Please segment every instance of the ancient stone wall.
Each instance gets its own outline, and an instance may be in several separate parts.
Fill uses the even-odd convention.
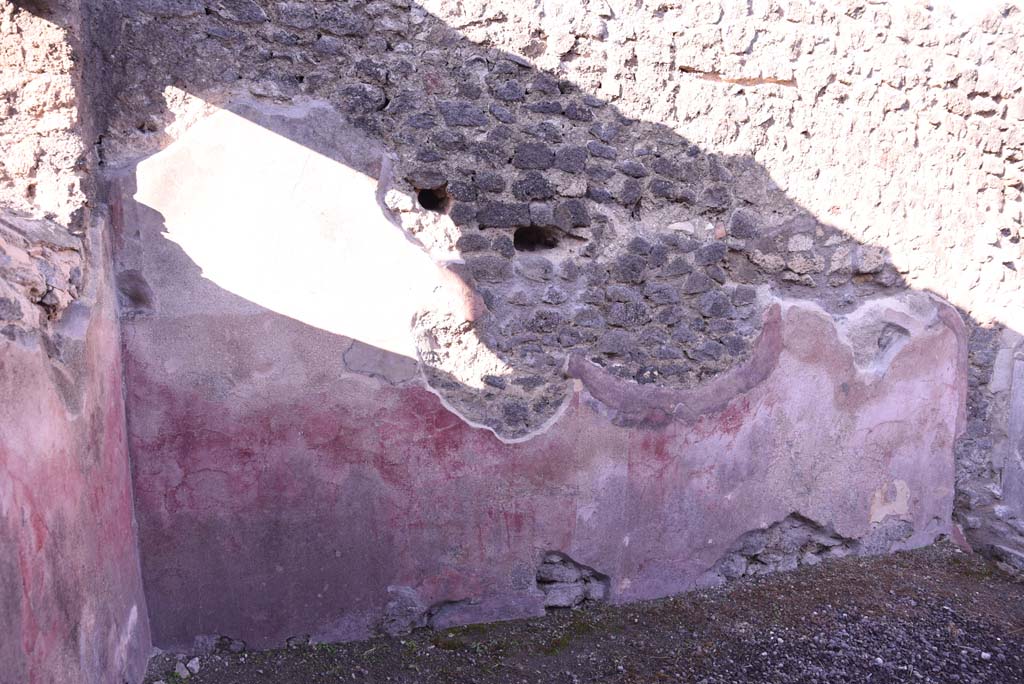
[[[94,127],[81,108],[78,93],[82,81],[79,13],[73,4],[0,2],[0,89],[3,93],[0,120],[0,683],[133,682],[141,678],[150,649],[148,616],[142,592],[126,441],[118,324],[111,284],[109,238],[104,212],[87,208],[86,180],[91,146],[84,132]]]
[[[272,102],[312,96],[334,104],[360,128],[381,140],[397,159],[383,190],[385,207],[436,259],[465,262],[465,277],[474,281],[489,315],[470,329],[452,328],[427,311],[417,321],[417,346],[431,385],[461,414],[507,438],[524,438],[549,421],[568,396],[562,369],[566,355],[579,354],[640,383],[690,387],[742,361],[758,331],[768,291],[812,296],[836,311],[850,308],[859,298],[903,285],[881,247],[859,244],[793,203],[751,156],[711,154],[662,123],[635,119],[570,81],[534,68],[527,60],[470,42],[451,26],[417,7],[381,4],[333,6],[299,3],[262,8],[254,3],[200,13],[197,6],[169,30],[167,21],[139,23],[127,32],[125,55],[159,44],[147,67],[127,58],[125,119],[111,131],[110,150],[123,143],[136,152],[162,144],[174,102],[166,93],[167,70],[194,95],[217,102],[231,95],[241,77],[250,92]],[[181,39],[204,32],[225,32],[184,55]],[[227,61],[217,50],[228,48],[255,58]],[[228,77],[231,91],[204,82]],[[482,345],[495,357],[483,361],[475,351]]]
[[[80,232],[103,221],[82,203],[109,204],[143,567],[157,644],[183,646],[220,635],[269,646],[293,637],[335,638],[520,615],[586,600],[630,600],[840,555],[906,548],[950,532],[955,479],[956,517],[977,547],[1024,565],[1024,368],[1020,287],[1024,109],[1024,17],[1017,7],[986,5],[970,16],[922,4],[755,2],[569,3],[247,0],[125,0],[47,16],[40,7],[5,8],[5,35],[33,35],[33,50],[3,47],[9,115],[0,125],[2,203]],[[108,310],[81,297],[83,287],[104,293],[96,248],[22,215],[11,240],[31,267],[4,273],[0,305],[9,340],[61,340],[51,333],[81,305]]]
[[[138,494],[143,563],[158,644],[183,646],[218,634],[263,646],[306,634],[322,639],[536,613],[549,605],[586,600],[596,577],[602,598],[621,602],[735,577],[737,568],[783,568],[845,552],[876,552],[920,544],[951,530],[953,444],[964,428],[967,335],[954,308],[918,292],[884,241],[851,230],[849,218],[792,191],[814,157],[791,120],[812,104],[788,75],[722,76],[660,51],[657,65],[642,63],[642,51],[737,22],[652,8],[647,15],[601,5],[560,20],[557,6],[520,16],[511,5],[483,4],[469,18],[403,2],[141,2],[120,21],[114,117],[102,144],[113,193],[134,473]],[[707,113],[675,105],[744,98],[749,91],[790,110],[752,125],[733,110]],[[721,128],[776,134],[774,146],[730,147],[710,134]],[[612,57],[601,46],[632,42],[645,47]],[[553,557],[576,579],[549,580]]]
[[[488,313],[471,327],[424,313],[417,319],[417,351],[430,385],[458,413],[508,439],[523,439],[549,423],[569,395],[561,371],[566,357],[576,353],[639,383],[690,388],[745,359],[771,293],[794,293],[841,313],[866,296],[907,287],[938,293],[957,306],[972,324],[970,420],[958,447],[959,519],[982,547],[1012,538],[1006,556],[1019,544],[1020,502],[1003,499],[1002,481],[1021,471],[1020,445],[1011,444],[1011,369],[1021,326],[1020,283],[1022,158],[1021,15],[1014,5],[956,9],[911,3],[665,3],[637,6],[604,2],[534,8],[511,3],[237,2],[148,2],[128,20],[118,61],[123,69],[120,114],[106,140],[107,157],[116,165],[163,147],[205,106],[222,104],[241,93],[266,102],[324,100],[386,145],[395,162],[381,193],[394,218],[437,259],[463,262]]]

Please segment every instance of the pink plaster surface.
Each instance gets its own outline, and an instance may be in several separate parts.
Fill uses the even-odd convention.
[[[571,400],[553,425],[524,442],[508,444],[449,410],[425,384],[411,355],[405,294],[393,290],[417,273],[419,289],[444,288],[428,258],[395,230],[372,199],[375,184],[361,175],[382,152],[321,110],[280,113],[272,108],[247,113],[260,124],[223,111],[115,181],[114,227],[122,303],[126,399],[143,573],[156,645],[189,648],[198,635],[225,635],[262,648],[302,634],[325,640],[364,637],[378,628],[392,585],[411,587],[426,606],[446,606],[433,620],[438,625],[535,615],[544,610],[535,570],[546,552],[560,551],[610,578],[610,600],[620,602],[662,596],[717,580],[712,569],[742,535],[797,514],[850,539],[864,539],[895,518],[909,534],[883,544],[882,550],[922,545],[951,530],[954,474],[953,443],[964,422],[966,358],[963,323],[950,305],[916,292],[868,302],[839,320],[812,303],[775,300],[766,312],[764,329],[747,362],[699,387],[675,391],[618,380],[580,357],[566,363]],[[295,140],[337,140],[332,156],[316,155]],[[883,325],[907,332],[889,346],[879,341]],[[395,251],[368,248],[370,237]]]
[[[118,329],[109,299],[104,292],[99,303],[86,310],[76,303],[65,315],[65,362],[51,362],[38,337],[15,343],[0,335],[0,664],[0,681],[4,684],[115,683],[140,681],[151,649],[147,613],[142,590],[128,466]]]
[[[155,644],[189,649],[197,635],[226,635],[263,648],[303,634],[322,640],[366,637],[380,625],[391,585],[411,587],[426,606],[448,606],[434,616],[436,625],[536,615],[544,610],[535,570],[546,552],[560,551],[610,578],[610,600],[620,602],[667,595],[717,580],[711,570],[741,536],[798,514],[847,538],[863,539],[895,518],[910,534],[884,543],[884,550],[922,545],[951,530],[954,474],[953,443],[965,420],[966,358],[963,323],[950,305],[916,292],[868,302],[841,320],[809,302],[775,300],[750,358],[726,374],[686,391],[622,382],[580,357],[566,363],[572,398],[556,422],[526,441],[510,444],[456,415],[426,386],[410,353],[404,295],[387,289],[415,272],[429,289],[432,265],[401,235],[394,253],[352,252],[396,229],[367,197],[375,186],[355,170],[372,166],[351,161],[382,154],[341,124],[333,137],[310,133],[333,125],[326,113],[271,111],[249,120],[223,112],[117,181],[113,210],[118,269],[121,277],[126,400],[143,572]],[[333,157],[318,156],[294,140],[337,140]],[[890,346],[879,345],[881,325],[907,331]],[[386,349],[357,334],[358,329],[394,345]],[[294,174],[274,175],[259,156]],[[348,311],[368,314],[357,329]],[[288,207],[300,207],[301,220],[290,221]],[[348,258],[340,267],[323,254]]]
[[[611,577],[611,601],[625,601],[661,596],[695,587],[740,534],[798,513],[851,538],[866,535],[880,503],[913,525],[914,534],[897,546],[917,546],[948,532],[953,496],[953,443],[961,416],[964,381],[960,321],[938,313],[897,353],[880,378],[859,372],[829,317],[815,308],[795,303],[780,310],[772,354],[760,383],[732,387],[703,414],[655,421],[622,420],[621,398],[643,403],[645,398],[616,389],[613,380],[584,374],[567,411],[549,431],[521,444],[503,444],[489,431],[469,426],[414,380],[398,387],[344,369],[341,356],[352,342],[271,313],[254,311],[178,317],[139,317],[125,323],[130,419],[144,573],[157,644],[186,646],[198,634],[225,634],[264,647],[304,633],[324,640],[369,635],[380,620],[389,585],[411,585],[427,604],[466,600],[455,620],[466,621],[533,615],[543,611],[533,575],[544,551],[559,550]],[[910,491],[904,506],[892,500],[899,481]],[[225,310],[242,308],[225,294]]]

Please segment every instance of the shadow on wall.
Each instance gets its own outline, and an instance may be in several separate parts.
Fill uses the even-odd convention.
[[[745,392],[777,300],[810,300],[831,314],[864,321],[850,342],[859,367],[882,374],[912,333],[887,317],[857,318],[863,302],[907,289],[882,246],[860,244],[792,202],[752,158],[709,154],[657,122],[639,121],[518,57],[475,44],[416,6],[356,3],[145,1],[121,17],[111,7],[90,9],[93,35],[109,38],[111,123],[102,147],[110,177],[123,322],[130,435],[145,578],[156,644],[180,646],[197,634],[246,634],[256,643],[274,643],[308,625],[321,625],[320,638],[356,635],[380,613],[374,602],[387,586],[431,576],[430,597],[481,594],[495,578],[484,571],[458,577],[451,567],[486,563],[497,545],[514,549],[517,539],[553,538],[547,549],[590,545],[592,556],[579,559],[616,578],[601,562],[621,540],[569,539],[532,509],[563,505],[563,520],[581,515],[570,494],[523,495],[519,510],[489,510],[486,503],[535,486],[580,487],[592,455],[578,453],[560,464],[585,426],[573,418],[564,451],[518,456],[506,446],[542,435],[580,400],[567,373],[582,379],[612,423],[628,428],[653,468],[666,457],[663,431],[678,435]],[[680,505],[697,529],[720,529],[726,547],[752,524],[741,513]],[[642,512],[665,510],[658,493],[622,491],[609,479],[610,495],[637,499],[620,516],[624,531],[659,527]],[[700,576],[723,554],[687,562],[659,558],[660,533],[630,563],[664,563],[663,575]],[[475,508],[454,495],[426,508],[421,493],[439,466],[447,482],[478,497]],[[536,582],[535,566],[510,553],[493,561],[525,588]],[[414,566],[394,572],[392,551],[413,539]],[[471,619],[524,614],[523,606],[483,605]],[[679,582],[648,580],[647,594],[678,589]],[[376,422],[377,442],[349,427]],[[765,505],[766,525],[792,514]],[[733,472],[723,478],[757,479],[763,472]],[[809,491],[827,485],[798,472]],[[495,516],[506,539],[489,539]]]
[[[353,275],[375,295],[348,302],[329,301],[344,282],[295,283],[298,270],[315,279],[330,268],[312,261],[277,222],[308,226],[314,218],[253,187],[280,182],[267,167],[289,153],[273,141],[261,148],[254,130],[236,134],[229,173],[225,184],[188,187],[187,205],[206,207],[167,232],[227,289],[283,314],[372,344],[382,311],[398,308],[406,319],[427,308],[393,285],[396,272],[431,281],[429,262],[440,263],[471,285],[487,309],[487,320],[438,340],[439,329],[407,331],[404,319],[387,335],[417,338],[395,348],[424,362],[429,380],[460,414],[508,439],[527,437],[550,419],[567,394],[560,374],[567,354],[581,354],[627,380],[686,388],[724,372],[746,356],[759,330],[767,293],[814,300],[832,313],[849,313],[862,299],[906,287],[883,247],[858,244],[791,201],[752,158],[707,154],[661,124],[627,119],[607,104],[515,57],[477,46],[415,6],[394,11],[412,17],[410,26],[362,34],[379,23],[369,11],[374,4],[329,7],[303,2],[271,7],[246,2],[213,7],[158,5],[152,15],[175,20],[128,25],[122,55],[150,47],[152,65],[123,59],[121,105],[103,145],[113,164],[141,149],[159,149],[197,117],[220,106],[310,150],[381,181],[374,191],[385,215],[427,252],[380,265],[356,259],[373,266]],[[296,120],[321,114],[329,102],[355,129],[350,147],[317,131]],[[334,206],[335,216],[375,224],[366,183],[361,206]],[[354,246],[334,243],[330,259],[341,262]],[[297,167],[281,178],[299,177],[308,158],[293,149]],[[172,188],[160,183],[150,194],[154,208]],[[248,206],[227,208],[222,198],[240,195]],[[210,124],[203,145],[213,145],[221,132]],[[265,275],[272,268],[289,268],[293,270],[274,281]],[[333,183],[359,184],[364,178],[338,176]],[[473,377],[451,378],[475,363]],[[444,353],[446,346],[465,347],[468,354]],[[385,245],[364,245],[370,255]],[[372,304],[379,294],[392,305]]]

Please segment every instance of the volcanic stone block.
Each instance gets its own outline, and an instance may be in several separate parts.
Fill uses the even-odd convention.
[[[512,278],[512,264],[506,259],[496,256],[485,255],[483,256],[475,256],[466,260],[474,277],[481,282],[492,283],[506,282]]]
[[[548,145],[541,143],[523,143],[516,146],[512,162],[515,167],[521,169],[530,169],[545,170],[550,168],[554,165],[555,156],[554,152]]]
[[[609,309],[607,317],[609,325],[631,329],[635,329],[650,320],[650,315],[649,311],[645,305],[639,302],[615,302]]]
[[[736,210],[729,219],[728,230],[729,234],[736,238],[745,239],[757,236],[757,219],[753,214],[748,211],[742,210]]]
[[[626,160],[617,164],[615,168],[622,173],[633,178],[641,178],[647,176],[649,172],[643,164],[634,160]]]
[[[499,121],[506,124],[514,123],[516,119],[512,111],[507,107],[498,103],[494,103],[490,106],[489,110],[492,116]]]
[[[621,129],[621,125],[616,122],[610,121],[596,122],[590,126],[589,130],[592,135],[603,143],[611,143],[616,139]]]
[[[714,287],[714,283],[705,273],[695,272],[688,276],[683,285],[682,292],[685,294],[697,294],[705,292]]]
[[[554,210],[553,216],[555,224],[562,229],[568,232],[576,228],[587,227],[591,225],[591,219],[585,203],[578,199],[568,199],[557,204]]]
[[[642,187],[636,179],[631,178],[627,178],[623,180],[615,194],[616,198],[620,204],[627,206],[634,205],[639,202],[642,196]]]
[[[644,282],[647,263],[643,256],[634,254],[624,254],[617,259],[612,267],[612,277],[619,282],[638,284]]]
[[[488,201],[479,204],[476,218],[482,227],[517,227],[530,225],[529,203],[512,203]]]
[[[217,0],[211,4],[212,10],[226,19],[240,23],[250,24],[266,22],[268,18],[264,10],[253,0]]]
[[[445,122],[449,126],[474,127],[485,126],[488,122],[486,115],[473,103],[466,101],[442,101],[438,103],[438,108]]]
[[[485,192],[498,193],[503,192],[505,188],[505,181],[501,175],[493,172],[482,171],[475,174],[475,180],[479,188]]]
[[[612,160],[617,159],[617,152],[615,148],[597,141],[591,141],[587,143],[586,148],[590,154],[601,159]]]
[[[586,148],[577,146],[567,146],[556,149],[555,166],[559,169],[568,173],[578,174],[584,172],[587,156],[587,152]]]
[[[558,114],[562,112],[562,105],[560,102],[551,100],[532,103],[527,105],[527,109],[533,113],[542,114]]]
[[[587,122],[593,120],[594,117],[593,112],[588,106],[574,100],[566,105],[563,113],[566,118],[574,121]]]
[[[339,36],[354,36],[361,35],[366,32],[367,28],[366,20],[346,5],[340,4],[334,4],[328,6],[318,13],[318,25],[324,31]]]
[[[523,173],[513,184],[512,189],[513,194],[517,199],[526,201],[533,200],[542,200],[551,198],[554,194],[554,189],[548,181],[540,172],[534,171]]]
[[[491,90],[492,95],[498,100],[507,101],[521,101],[525,95],[525,88],[522,83],[516,80],[509,80],[497,84]]]

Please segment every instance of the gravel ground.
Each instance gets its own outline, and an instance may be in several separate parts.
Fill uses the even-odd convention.
[[[581,683],[644,683],[667,682],[720,683],[959,682],[1024,683],[1024,583],[976,556],[965,555],[946,543],[929,548],[882,557],[833,560],[817,567],[736,581],[725,587],[636,604],[552,612],[543,618],[465,627],[437,632],[422,629],[403,638],[382,638],[343,644],[318,644],[264,652],[218,653],[201,657],[188,684],[314,684],[326,682]],[[152,659],[146,682],[180,683],[173,668],[188,657],[164,654]]]

